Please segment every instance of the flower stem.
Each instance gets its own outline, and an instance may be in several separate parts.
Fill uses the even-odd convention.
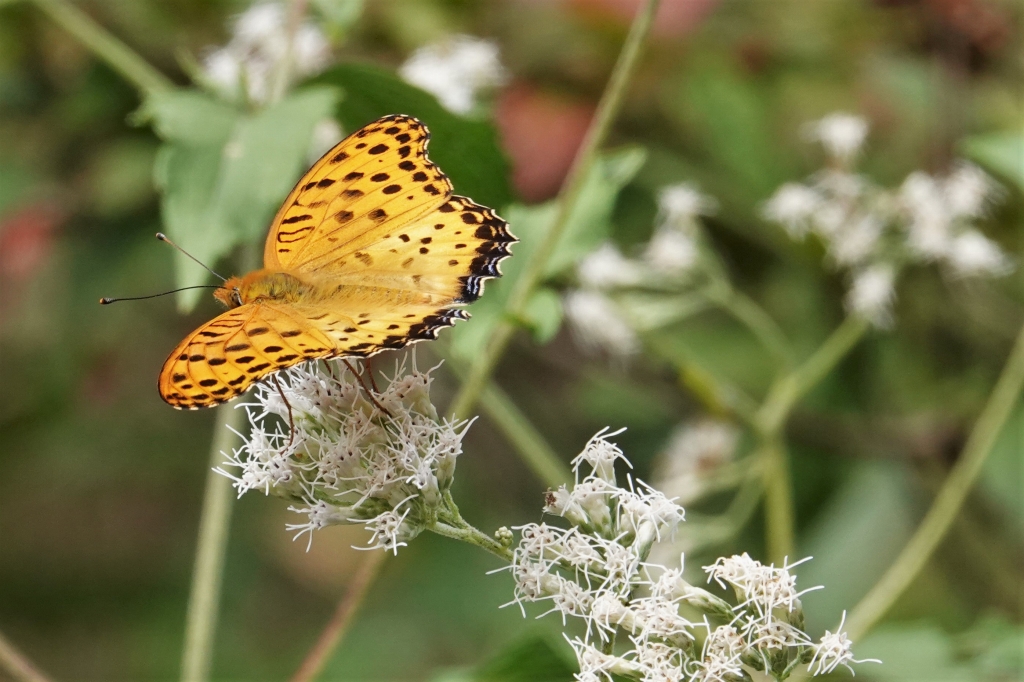
[[[642,47],[650,30],[660,0],[646,0],[644,6],[638,11],[588,130],[559,195],[557,214],[538,247],[532,260],[528,261],[509,298],[504,319],[497,324],[487,346],[471,367],[467,379],[454,399],[449,411],[459,418],[465,418],[483,391],[494,368],[510,342],[516,328],[511,320],[522,318],[522,312],[534,289],[541,280],[550,256],[554,251],[578,205],[585,180],[609,131],[611,123],[619,111],[629,83],[636,69]]]
[[[572,475],[569,469],[528,419],[504,391],[493,382],[488,382],[480,397],[481,405],[491,419],[501,430],[533,473],[548,486],[554,489],[572,482]]]
[[[210,452],[210,468],[207,475],[197,543],[197,551],[186,618],[185,637],[180,678],[184,682],[202,682],[208,679],[211,664],[214,638],[216,629],[223,569],[234,494],[230,479],[213,471],[223,460],[222,451],[230,449],[234,436],[233,431],[239,431],[244,427],[245,412],[232,406],[221,406],[218,410]]]
[[[951,526],[978,477],[989,454],[1017,402],[1024,383],[1024,328],[1022,328],[996,386],[977,421],[959,458],[944,482],[918,529],[886,573],[853,610],[847,622],[847,632],[853,641],[863,637],[884,615],[916,577]]]
[[[794,370],[774,382],[755,418],[755,425],[762,441],[762,455],[765,461],[763,473],[765,478],[766,543],[770,560],[779,563],[795,552],[793,496],[788,455],[780,434],[795,403],[818,384],[849,352],[868,330],[870,324],[860,317],[850,316],[834,331],[809,359]]]
[[[481,531],[467,524],[466,527],[457,527],[441,522],[437,522],[428,529],[440,535],[465,542],[481,548],[506,561],[512,561],[512,551]]]
[[[779,370],[783,372],[791,370],[794,364],[791,347],[784,333],[772,317],[759,305],[745,294],[728,285],[727,290],[721,291],[714,287],[709,288],[708,295],[720,307],[748,329],[777,362]]]
[[[34,4],[55,22],[67,31],[145,95],[173,88],[175,84],[151,65],[143,58],[86,14],[65,0],[33,0]]]
[[[17,682],[50,682],[48,678],[11,643],[4,635],[0,632],[0,670],[5,671]]]
[[[311,682],[317,678],[339,645],[362,602],[380,571],[386,552],[374,550],[369,552],[350,582],[332,617],[294,675],[290,678],[290,682]]]

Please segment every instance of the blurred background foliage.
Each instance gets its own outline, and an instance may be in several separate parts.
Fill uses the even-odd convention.
[[[322,1],[337,63],[277,104],[252,114],[194,90],[150,99],[141,111],[139,93],[29,3],[0,3],[0,628],[46,670],[64,680],[172,679],[176,674],[213,413],[178,413],[159,401],[154,382],[167,350],[216,308],[205,295],[182,302],[196,311],[181,316],[170,298],[100,309],[99,296],[146,293],[204,281],[198,266],[185,266],[151,235],[164,228],[209,262],[236,268],[241,242],[261,246],[267,222],[307,160],[304,145],[318,119],[332,113],[347,132],[383,114],[399,112],[420,116],[434,133],[431,154],[462,193],[502,210],[520,237],[539,227],[580,143],[637,5],[636,0],[367,0],[361,11]],[[626,249],[650,237],[660,187],[691,180],[720,202],[707,230],[734,282],[776,317],[802,358],[842,320],[842,285],[814,241],[795,243],[759,217],[759,208],[778,186],[820,167],[821,155],[801,138],[801,124],[835,110],[857,112],[873,125],[861,170],[883,185],[894,186],[915,168],[939,173],[957,157],[971,157],[1005,185],[1006,195],[983,229],[1020,262],[1024,200],[1022,6],[1010,0],[666,0],[598,174],[550,274],[551,292],[568,282],[574,261],[609,236]],[[798,408],[789,426],[800,554],[816,557],[800,569],[801,585],[828,585],[805,599],[812,634],[831,627],[870,587],[900,549],[958,453],[1024,319],[1024,269],[1000,280],[948,282],[931,269],[913,270],[901,281],[893,330],[873,333]],[[618,440],[645,480],[674,426],[709,410],[682,370],[694,362],[759,395],[771,379],[765,352],[728,317],[710,312],[661,329],[644,339],[645,353],[624,365],[584,354],[561,326],[557,296],[541,294],[496,379],[567,462],[600,426],[630,427]],[[934,559],[857,655],[884,658],[886,665],[860,668],[858,678],[883,680],[1020,680],[1024,561],[1024,415],[1018,414],[1004,433],[969,503]],[[573,667],[555,624],[497,608],[511,597],[509,576],[485,574],[496,562],[473,548],[430,536],[390,559],[325,678],[344,680],[570,679]],[[214,674],[217,679],[281,679],[295,669],[358,564],[359,529],[332,528],[318,534],[308,554],[283,531],[285,504],[249,496],[238,504],[232,529]],[[225,43],[227,19],[247,5],[226,0],[88,0],[77,4],[181,86],[208,45]],[[494,38],[511,77],[479,116],[458,116],[393,74],[412,50],[457,32]],[[537,521],[544,488],[485,418],[471,429],[456,481],[456,499],[479,528]],[[209,193],[228,131],[243,124],[261,144],[238,167],[237,190],[215,198]],[[474,309],[475,319],[438,344],[456,358],[472,358],[503,294],[495,285]],[[763,552],[761,520],[758,514],[742,530],[686,556],[694,568],[732,551]],[[712,497],[690,513],[695,519],[722,511],[725,501]],[[439,373],[440,405],[457,387],[452,374]],[[522,267],[527,238],[505,272]]]

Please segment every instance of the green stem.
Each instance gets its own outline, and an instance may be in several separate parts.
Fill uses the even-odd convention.
[[[145,95],[174,88],[174,83],[157,70],[138,54],[83,12],[65,0],[32,0],[35,4],[55,22],[67,31]]]
[[[961,454],[936,496],[931,507],[913,536],[886,573],[853,610],[847,623],[847,632],[853,641],[863,637],[884,615],[917,576],[948,530],[959,512],[978,477],[991,450],[1017,402],[1024,383],[1024,328],[1022,328],[995,388],[977,421]]]
[[[549,258],[562,237],[572,215],[576,210],[586,178],[608,133],[611,123],[619,111],[629,83],[636,69],[642,47],[650,30],[660,0],[646,0],[645,5],[638,11],[588,130],[559,195],[557,214],[537,250],[533,259],[528,261],[509,298],[504,319],[495,327],[488,345],[471,367],[468,377],[453,401],[450,411],[458,418],[465,418],[484,389],[494,368],[506,349],[516,328],[512,321],[520,318],[533,290],[543,277]]]
[[[182,682],[203,682],[209,678],[220,597],[222,576],[234,496],[230,479],[213,471],[214,467],[220,466],[224,459],[221,453],[230,449],[235,437],[232,429],[239,431],[244,428],[245,410],[226,405],[219,408],[212,441],[197,543],[197,551],[186,618],[185,639],[182,659],[181,678]]]
[[[868,330],[870,324],[861,317],[850,316],[834,331],[809,359],[793,371],[774,382],[755,418],[755,424],[763,444],[762,453],[765,461],[764,472],[765,480],[766,542],[770,560],[777,563],[795,552],[795,516],[788,454],[779,435],[795,404],[822,380],[849,352]]]
[[[869,323],[859,316],[849,316],[843,322],[815,352],[812,356],[794,371],[775,382],[771,388],[757,416],[759,427],[762,432],[768,434],[777,433],[782,427],[796,402],[812,389],[825,377],[865,334],[869,327]]]
[[[721,291],[715,288],[710,288],[708,294],[711,300],[749,329],[761,344],[775,359],[781,371],[788,371],[795,365],[789,342],[781,329],[775,321],[763,308],[750,298],[730,285],[727,290]]]
[[[512,550],[501,545],[498,541],[472,526],[458,527],[441,522],[437,522],[428,529],[437,534],[474,545],[483,549],[506,561],[512,561]]]
[[[17,682],[48,682],[50,680],[0,632],[0,671],[4,671],[9,674],[11,678]]]
[[[344,594],[333,616],[295,674],[290,678],[290,682],[311,682],[317,678],[341,642],[358,609],[380,571],[386,552],[372,549],[350,581]]]
[[[780,439],[776,438],[765,444],[763,456],[765,471],[764,487],[766,528],[766,547],[769,560],[777,565],[783,565],[787,557],[793,558],[795,551],[795,516],[788,454]]]
[[[522,459],[536,476],[548,486],[554,489],[569,484],[573,480],[571,472],[529,420],[518,408],[505,392],[493,382],[489,382],[485,387],[480,397],[481,405],[489,417],[499,428],[508,440],[516,449]]]

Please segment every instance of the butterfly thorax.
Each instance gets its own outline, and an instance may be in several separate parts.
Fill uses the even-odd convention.
[[[262,269],[248,273],[243,277],[233,277],[227,280],[222,287],[213,292],[215,297],[230,309],[245,304],[266,301],[294,303],[309,296],[311,285],[292,274],[286,272]]]

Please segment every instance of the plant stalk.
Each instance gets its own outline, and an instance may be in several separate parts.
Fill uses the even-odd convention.
[[[931,506],[915,533],[890,568],[853,610],[847,622],[847,632],[852,640],[859,640],[880,620],[920,572],[947,532],[963,505],[997,439],[1018,401],[1024,382],[1024,328],[1022,328],[994,390],[977,421],[959,458],[942,485]]]
[[[519,319],[535,287],[542,279],[549,257],[559,242],[577,205],[587,176],[608,133],[612,122],[619,111],[629,83],[635,73],[641,50],[649,34],[660,0],[646,0],[644,6],[637,12],[623,47],[587,132],[559,195],[557,213],[533,259],[528,262],[507,303],[504,319],[497,324],[487,346],[470,368],[467,379],[462,385],[449,410],[457,419],[466,417],[484,389],[498,361],[506,349],[516,329],[512,320]]]
[[[519,409],[507,394],[492,381],[485,386],[480,398],[481,406],[518,452],[520,456],[534,474],[550,488],[554,489],[572,482],[572,473],[530,421]]]
[[[350,582],[331,619],[294,675],[290,678],[290,682],[313,682],[321,673],[343,639],[351,622],[380,571],[386,551],[371,550],[367,555]]]
[[[181,682],[205,682],[209,678],[218,614],[223,570],[234,497],[231,479],[212,470],[223,462],[222,452],[230,449],[235,437],[234,431],[241,431],[245,421],[245,411],[231,406],[219,406],[210,450],[209,463],[197,541],[197,550],[186,617],[185,637],[181,668]]]
[[[48,677],[46,676],[0,632],[0,671],[5,671],[15,682],[50,682]]]
[[[755,416],[755,426],[761,439],[765,481],[766,542],[770,561],[781,564],[787,556],[793,557],[795,550],[795,517],[789,458],[781,438],[781,432],[795,404],[821,381],[850,351],[869,329],[869,322],[857,316],[848,316],[808,360],[773,383],[764,402]]]
[[[174,83],[151,65],[146,60],[81,10],[65,0],[33,0],[34,4],[54,21],[82,43],[109,66],[137,88],[144,96],[174,88]]]

